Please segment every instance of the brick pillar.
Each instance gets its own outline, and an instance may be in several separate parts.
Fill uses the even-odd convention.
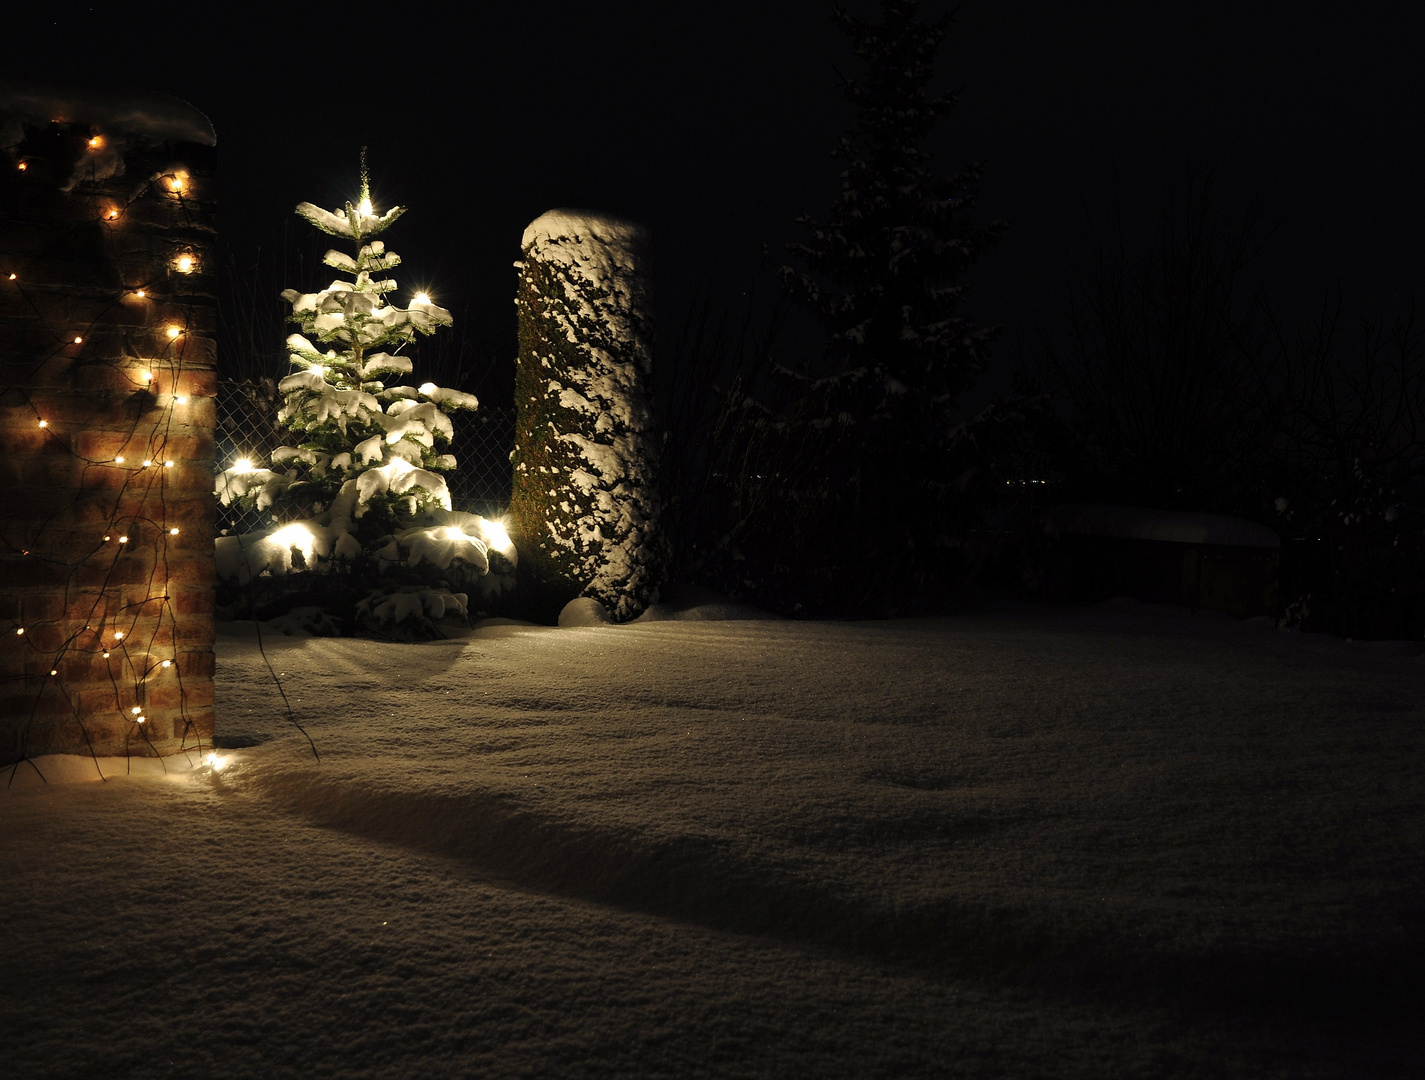
[[[49,753],[153,756],[206,748],[213,731],[215,323],[215,156],[211,125],[191,106],[153,94],[66,95],[61,89],[0,87],[0,290],[0,681],[0,764]]]

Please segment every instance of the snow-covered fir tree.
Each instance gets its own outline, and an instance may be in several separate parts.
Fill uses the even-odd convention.
[[[776,505],[756,536],[746,535],[743,546],[784,583],[775,588],[809,608],[838,613],[874,613],[890,593],[917,591],[929,566],[944,562],[943,548],[956,523],[958,490],[964,478],[967,429],[957,423],[956,402],[985,369],[994,329],[978,325],[964,313],[965,273],[997,235],[969,218],[979,174],[973,166],[951,176],[934,171],[926,144],[956,99],[931,87],[951,16],[922,20],[916,0],[881,0],[878,22],[835,11],[863,69],[842,84],[856,111],[853,125],[832,153],[842,166],[840,192],[823,220],[802,217],[805,240],[788,246],[800,265],[780,269],[784,289],[824,331],[825,349],[811,362],[776,367],[763,398],[771,418],[745,424],[750,446],[767,455],[738,498],[748,505]]]
[[[522,586],[532,614],[552,618],[564,603],[579,596],[596,599],[617,622],[635,617],[656,600],[666,557],[659,525],[660,500],[656,484],[657,453],[647,382],[651,374],[652,325],[645,266],[647,238],[640,226],[587,211],[552,210],[534,221],[523,234],[518,293],[519,353],[516,377],[517,419],[511,518],[522,547]]]
[[[286,339],[293,371],[277,384],[285,399],[278,418],[296,438],[273,452],[270,469],[239,461],[219,476],[216,491],[223,505],[236,501],[272,512],[284,526],[264,534],[218,539],[219,577],[242,582],[262,573],[280,575],[296,570],[369,570],[399,565],[447,571],[454,563],[476,577],[489,573],[492,550],[514,565],[514,550],[500,523],[454,511],[442,472],[455,468],[457,459],[443,450],[454,434],[450,413],[478,408],[476,396],[428,383],[387,385],[388,378],[413,374],[412,361],[398,353],[418,337],[452,325],[451,314],[418,292],[405,308],[387,301],[398,284],[386,274],[401,261],[376,238],[405,212],[400,206],[379,214],[372,208],[364,167],[360,200],[333,213],[304,201],[295,211],[320,231],[354,242],[355,254],[329,249],[322,261],[347,276],[314,293],[283,291],[301,332]],[[411,585],[401,597],[369,600],[366,611],[376,617],[439,616],[449,607],[464,612],[465,596]]]
[[[954,94],[930,92],[939,50],[952,16],[919,21],[917,0],[881,0],[881,22],[867,22],[838,9],[836,15],[865,69],[859,77],[844,79],[844,91],[857,110],[855,124],[832,153],[842,163],[841,190],[824,222],[802,217],[808,239],[789,246],[804,268],[782,268],[783,282],[828,331],[829,343],[820,377],[829,399],[856,422],[876,417],[929,421],[932,430],[915,432],[925,438],[940,433],[940,417],[984,370],[994,329],[975,325],[963,312],[964,273],[996,236],[996,230],[977,227],[968,218],[980,174],[974,166],[948,177],[933,170],[926,142],[956,101]]]

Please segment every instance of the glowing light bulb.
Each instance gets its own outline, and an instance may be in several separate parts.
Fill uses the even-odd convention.
[[[10,273],[8,279],[12,281],[17,280],[17,275],[14,273]]]
[[[103,538],[104,541],[107,542],[111,539],[111,535],[105,535]]]
[[[115,631],[114,636],[115,640],[121,640],[124,636],[124,631]]]
[[[102,138],[96,135],[89,138],[87,144],[90,149],[99,149],[102,145]]]
[[[309,370],[318,375],[324,377],[326,373],[326,369],[324,365],[318,364],[313,364]]]
[[[427,305],[431,303],[431,300],[428,294],[424,292],[417,292],[413,298],[413,303]]]
[[[142,289],[134,291],[134,296],[140,299],[146,298],[146,291]]]
[[[16,635],[22,635],[25,633],[25,629],[22,627],[16,629]]]
[[[235,473],[242,474],[253,471],[253,466],[249,458],[240,458],[232,466],[231,471]]]
[[[73,344],[81,344],[83,340],[82,336],[77,336],[73,338]]]
[[[173,661],[166,659],[161,662],[161,667],[167,668],[172,666],[172,662]]]
[[[141,724],[146,723],[146,718],[141,715],[136,717],[136,723]]]
[[[176,261],[176,269],[181,273],[191,273],[195,267],[194,259],[189,255],[182,255]]]
[[[498,550],[504,551],[512,548],[511,542],[503,523],[499,521],[488,521],[483,531],[487,540]]]
[[[126,544],[130,538],[127,535],[121,535],[119,538],[119,544]],[[116,637],[122,637],[122,632],[116,633]]]
[[[38,422],[38,426],[41,428],[47,428],[47,420],[41,419]]]
[[[52,669],[50,670],[50,674],[51,676],[55,676],[58,674],[57,669]]]
[[[143,467],[150,467],[153,463],[152,459],[144,459],[142,463]]]
[[[107,649],[103,651],[102,656],[105,660],[106,659],[110,658],[110,653]]]
[[[114,462],[117,464],[122,464],[125,460],[124,456],[120,455],[114,458]]]
[[[165,468],[170,468],[174,466],[174,460],[165,460],[163,464]]]
[[[175,193],[181,192],[184,188],[184,178],[178,175],[174,175],[167,178],[166,182],[169,190]]]
[[[225,758],[221,757],[215,753],[209,753],[205,759],[208,765],[216,772],[222,771],[227,762]]]
[[[105,214],[105,219],[110,221],[115,220],[119,217],[119,209],[110,207]]]
[[[20,161],[17,166],[18,171],[26,171],[28,168],[28,163],[24,161]]]
[[[357,209],[362,216],[374,216],[372,203],[369,198],[362,198]]]
[[[168,327],[166,332],[169,339],[176,339],[182,332],[180,328],[175,326]]]
[[[189,398],[185,395],[179,395],[174,398],[174,403],[180,405],[186,404]]]
[[[179,534],[179,529],[176,527],[174,527],[169,529],[169,534],[175,536]]]
[[[131,708],[131,712],[136,715],[141,714],[142,710],[141,706],[136,705]]]

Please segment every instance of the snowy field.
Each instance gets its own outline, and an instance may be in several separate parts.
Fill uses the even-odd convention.
[[[1425,1076],[1421,979],[1425,932],[1425,660],[1417,643],[1352,643],[1142,609],[1001,610],[930,620],[853,624],[726,620],[736,609],[689,602],[670,620],[562,629],[491,624],[456,640],[410,645],[266,635],[266,652],[322,758],[290,726],[250,629],[220,636],[218,729],[226,766],[42,786],[24,769],[0,801],[0,1054],[5,1077],[836,1077]]]

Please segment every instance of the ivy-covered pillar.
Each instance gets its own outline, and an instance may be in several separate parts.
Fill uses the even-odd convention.
[[[647,271],[648,234],[635,224],[587,211],[550,210],[524,231],[517,297],[519,341],[515,391],[517,416],[510,523],[520,558],[520,589],[526,614],[550,622],[570,599],[583,596],[599,601],[615,622],[633,619],[657,599],[667,555],[659,524],[656,438],[651,410],[652,322]]]

